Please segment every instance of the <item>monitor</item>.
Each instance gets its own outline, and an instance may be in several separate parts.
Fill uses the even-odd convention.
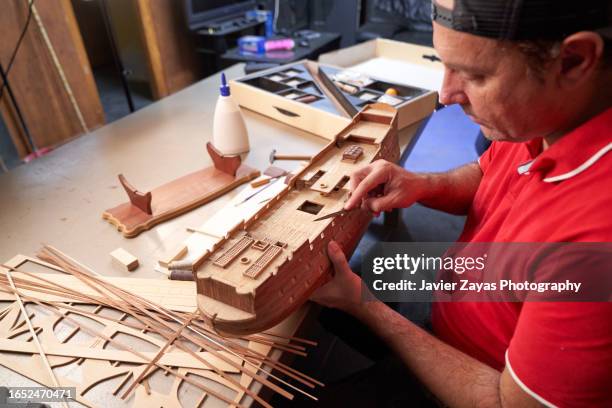
[[[224,17],[230,17],[256,8],[256,0],[185,0],[185,12],[188,26],[192,29],[197,29],[199,25],[205,22],[223,18]]]

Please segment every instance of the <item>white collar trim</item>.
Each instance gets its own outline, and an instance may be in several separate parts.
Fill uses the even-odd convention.
[[[568,179],[586,170],[612,149],[612,143],[610,143],[601,149],[579,166],[573,170],[563,174],[556,176],[545,178],[543,180],[544,182],[551,183]]]
[[[507,368],[511,376],[517,384],[521,388],[529,395],[541,404],[549,408],[558,408],[558,407],[537,394],[524,384],[516,374],[512,368],[509,359],[508,354],[508,350],[506,350],[505,355],[506,368]]]

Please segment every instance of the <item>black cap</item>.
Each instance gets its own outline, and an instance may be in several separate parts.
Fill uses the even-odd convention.
[[[605,38],[612,39],[612,0],[454,0],[452,10],[444,7],[435,0],[432,3],[432,20],[454,30],[491,38],[507,40],[560,40],[573,33],[580,31],[597,31]]]

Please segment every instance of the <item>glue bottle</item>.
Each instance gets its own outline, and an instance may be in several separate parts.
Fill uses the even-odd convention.
[[[217,101],[214,115],[213,128],[213,145],[221,154],[228,155],[238,155],[248,152],[250,148],[249,145],[247,129],[243,118],[240,109],[231,97],[230,89],[227,84],[225,74],[222,73],[221,78],[220,95]]]

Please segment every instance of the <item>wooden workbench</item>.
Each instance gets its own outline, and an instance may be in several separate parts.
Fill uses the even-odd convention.
[[[228,202],[240,189],[173,220],[161,224],[133,239],[126,239],[112,226],[101,218],[102,211],[126,200],[126,196],[116,177],[122,172],[137,189],[145,191],[211,164],[204,144],[211,139],[213,114],[221,75],[214,75],[126,117],[60,147],[48,155],[0,176],[0,259],[3,263],[17,254],[34,255],[43,243],[51,244],[101,274],[106,275],[166,279],[153,269],[159,252],[169,245],[180,243],[189,235],[185,228],[200,225]],[[314,154],[326,144],[326,140],[245,110],[245,117],[250,137],[251,150],[244,162],[263,171],[268,165],[269,152],[274,148],[280,153]],[[109,252],[120,246],[139,258],[141,266],[134,272],[125,272],[113,266]],[[29,384],[20,376],[0,366],[0,384],[10,386]],[[403,151],[415,132],[416,126],[401,132],[400,143]],[[225,71],[229,78],[241,76],[244,68],[239,63]],[[289,162],[278,162],[279,166],[290,166]]]

